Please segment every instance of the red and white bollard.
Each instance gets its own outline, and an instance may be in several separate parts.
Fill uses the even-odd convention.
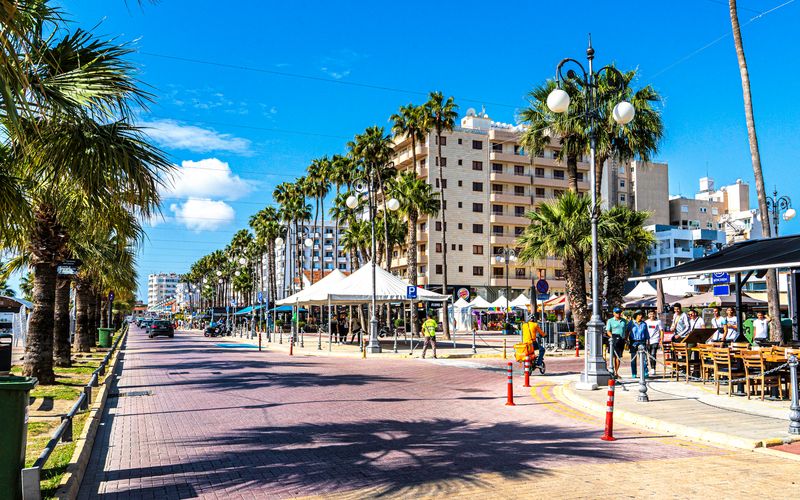
[[[513,362],[508,362],[507,379],[507,402],[504,404],[507,406],[514,406],[515,404],[513,400]]]
[[[617,439],[613,437],[613,414],[614,404],[615,382],[613,378],[609,380],[608,391],[608,397],[606,415],[604,435],[600,438],[605,441],[614,441]]]
[[[293,354],[294,339],[293,336],[290,340],[290,344],[289,355],[292,356]]]
[[[579,357],[579,344],[577,334],[576,332],[575,337],[575,357]]]
[[[531,387],[530,384],[530,355],[527,355],[524,361],[524,382],[523,387]]]
[[[258,349],[260,353],[262,350],[262,334],[259,330],[258,335]]]

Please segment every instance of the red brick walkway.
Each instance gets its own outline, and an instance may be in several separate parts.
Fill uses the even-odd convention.
[[[110,398],[79,497],[107,496],[117,498],[273,498],[350,491],[380,485],[390,494],[412,484],[441,480],[476,481],[479,474],[496,473],[508,478],[547,473],[548,469],[575,464],[677,458],[717,453],[714,449],[686,446],[628,429],[616,433],[621,440],[608,444],[598,439],[602,432],[601,420],[567,410],[552,400],[532,397],[516,379],[517,407],[505,407],[505,379],[500,360],[451,361],[381,360],[294,356],[218,345],[221,341],[179,331],[174,339],[149,339],[133,327],[124,352],[122,375],[115,390],[120,396]],[[549,373],[579,370],[583,361],[568,358],[547,360]],[[539,383],[548,377],[533,377]]]

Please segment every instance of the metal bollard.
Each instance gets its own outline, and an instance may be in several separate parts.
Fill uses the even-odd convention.
[[[604,434],[601,438],[601,440],[608,441],[614,441],[617,439],[613,437],[613,412],[614,404],[615,382],[613,378],[609,380],[608,391],[608,395],[606,415]]]
[[[258,333],[258,349],[260,353],[262,350],[262,334],[260,330]]]
[[[513,363],[508,361],[507,380],[507,402],[504,404],[507,406],[514,406],[515,404],[513,400]]]
[[[503,359],[507,359],[507,341],[504,337],[503,342]]]
[[[283,334],[282,327],[279,333],[279,344],[282,344],[283,336]]]
[[[91,386],[88,385],[84,387],[85,400],[84,401],[84,409],[88,410],[91,405],[92,401],[92,390]]]
[[[579,357],[579,345],[577,333],[575,333],[575,357]]]
[[[800,435],[800,402],[798,402],[800,389],[798,386],[798,365],[799,363],[797,355],[792,354],[789,358],[788,362],[789,366],[791,385],[791,402],[789,418],[790,422],[788,433],[794,435]]]
[[[647,359],[644,345],[640,344],[637,351],[639,367],[639,394],[637,398],[637,402],[649,402],[649,398],[647,394],[647,387],[645,374],[647,369]]]
[[[322,336],[322,332],[320,331],[318,331],[318,350],[322,350],[322,340],[321,342]]]
[[[305,329],[302,329],[299,335],[300,337],[300,347],[303,348],[304,348],[304,337]]]
[[[61,442],[73,442],[73,431],[72,418],[65,415],[61,415],[61,421],[67,421],[64,428],[64,432],[62,433]]]
[[[476,331],[474,328],[472,331],[472,353],[475,354],[477,353],[476,346]]]
[[[525,357],[524,364],[523,363],[524,371],[524,382],[523,387],[531,387],[530,384],[530,355],[529,355]]]
[[[365,336],[362,336],[361,343],[361,349],[362,359],[366,359],[366,345],[367,345]]]
[[[394,353],[398,353],[397,340],[397,330],[395,327],[394,334],[393,351]]]
[[[293,354],[294,339],[292,338],[290,338],[290,344],[289,355],[292,356]]]

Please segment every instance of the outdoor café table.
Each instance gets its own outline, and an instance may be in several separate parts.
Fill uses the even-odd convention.
[[[774,368],[787,362],[787,357],[784,355],[770,352],[763,354],[763,357],[767,370]],[[770,396],[767,398],[775,401],[779,399],[777,387],[772,387]],[[737,359],[743,359],[740,348],[740,350],[732,350],[733,357]]]

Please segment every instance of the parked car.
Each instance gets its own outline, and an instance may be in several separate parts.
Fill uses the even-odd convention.
[[[152,320],[147,327],[148,338],[153,338],[160,335],[167,336],[171,338],[174,337],[174,329],[173,325],[170,321],[166,320]]]

